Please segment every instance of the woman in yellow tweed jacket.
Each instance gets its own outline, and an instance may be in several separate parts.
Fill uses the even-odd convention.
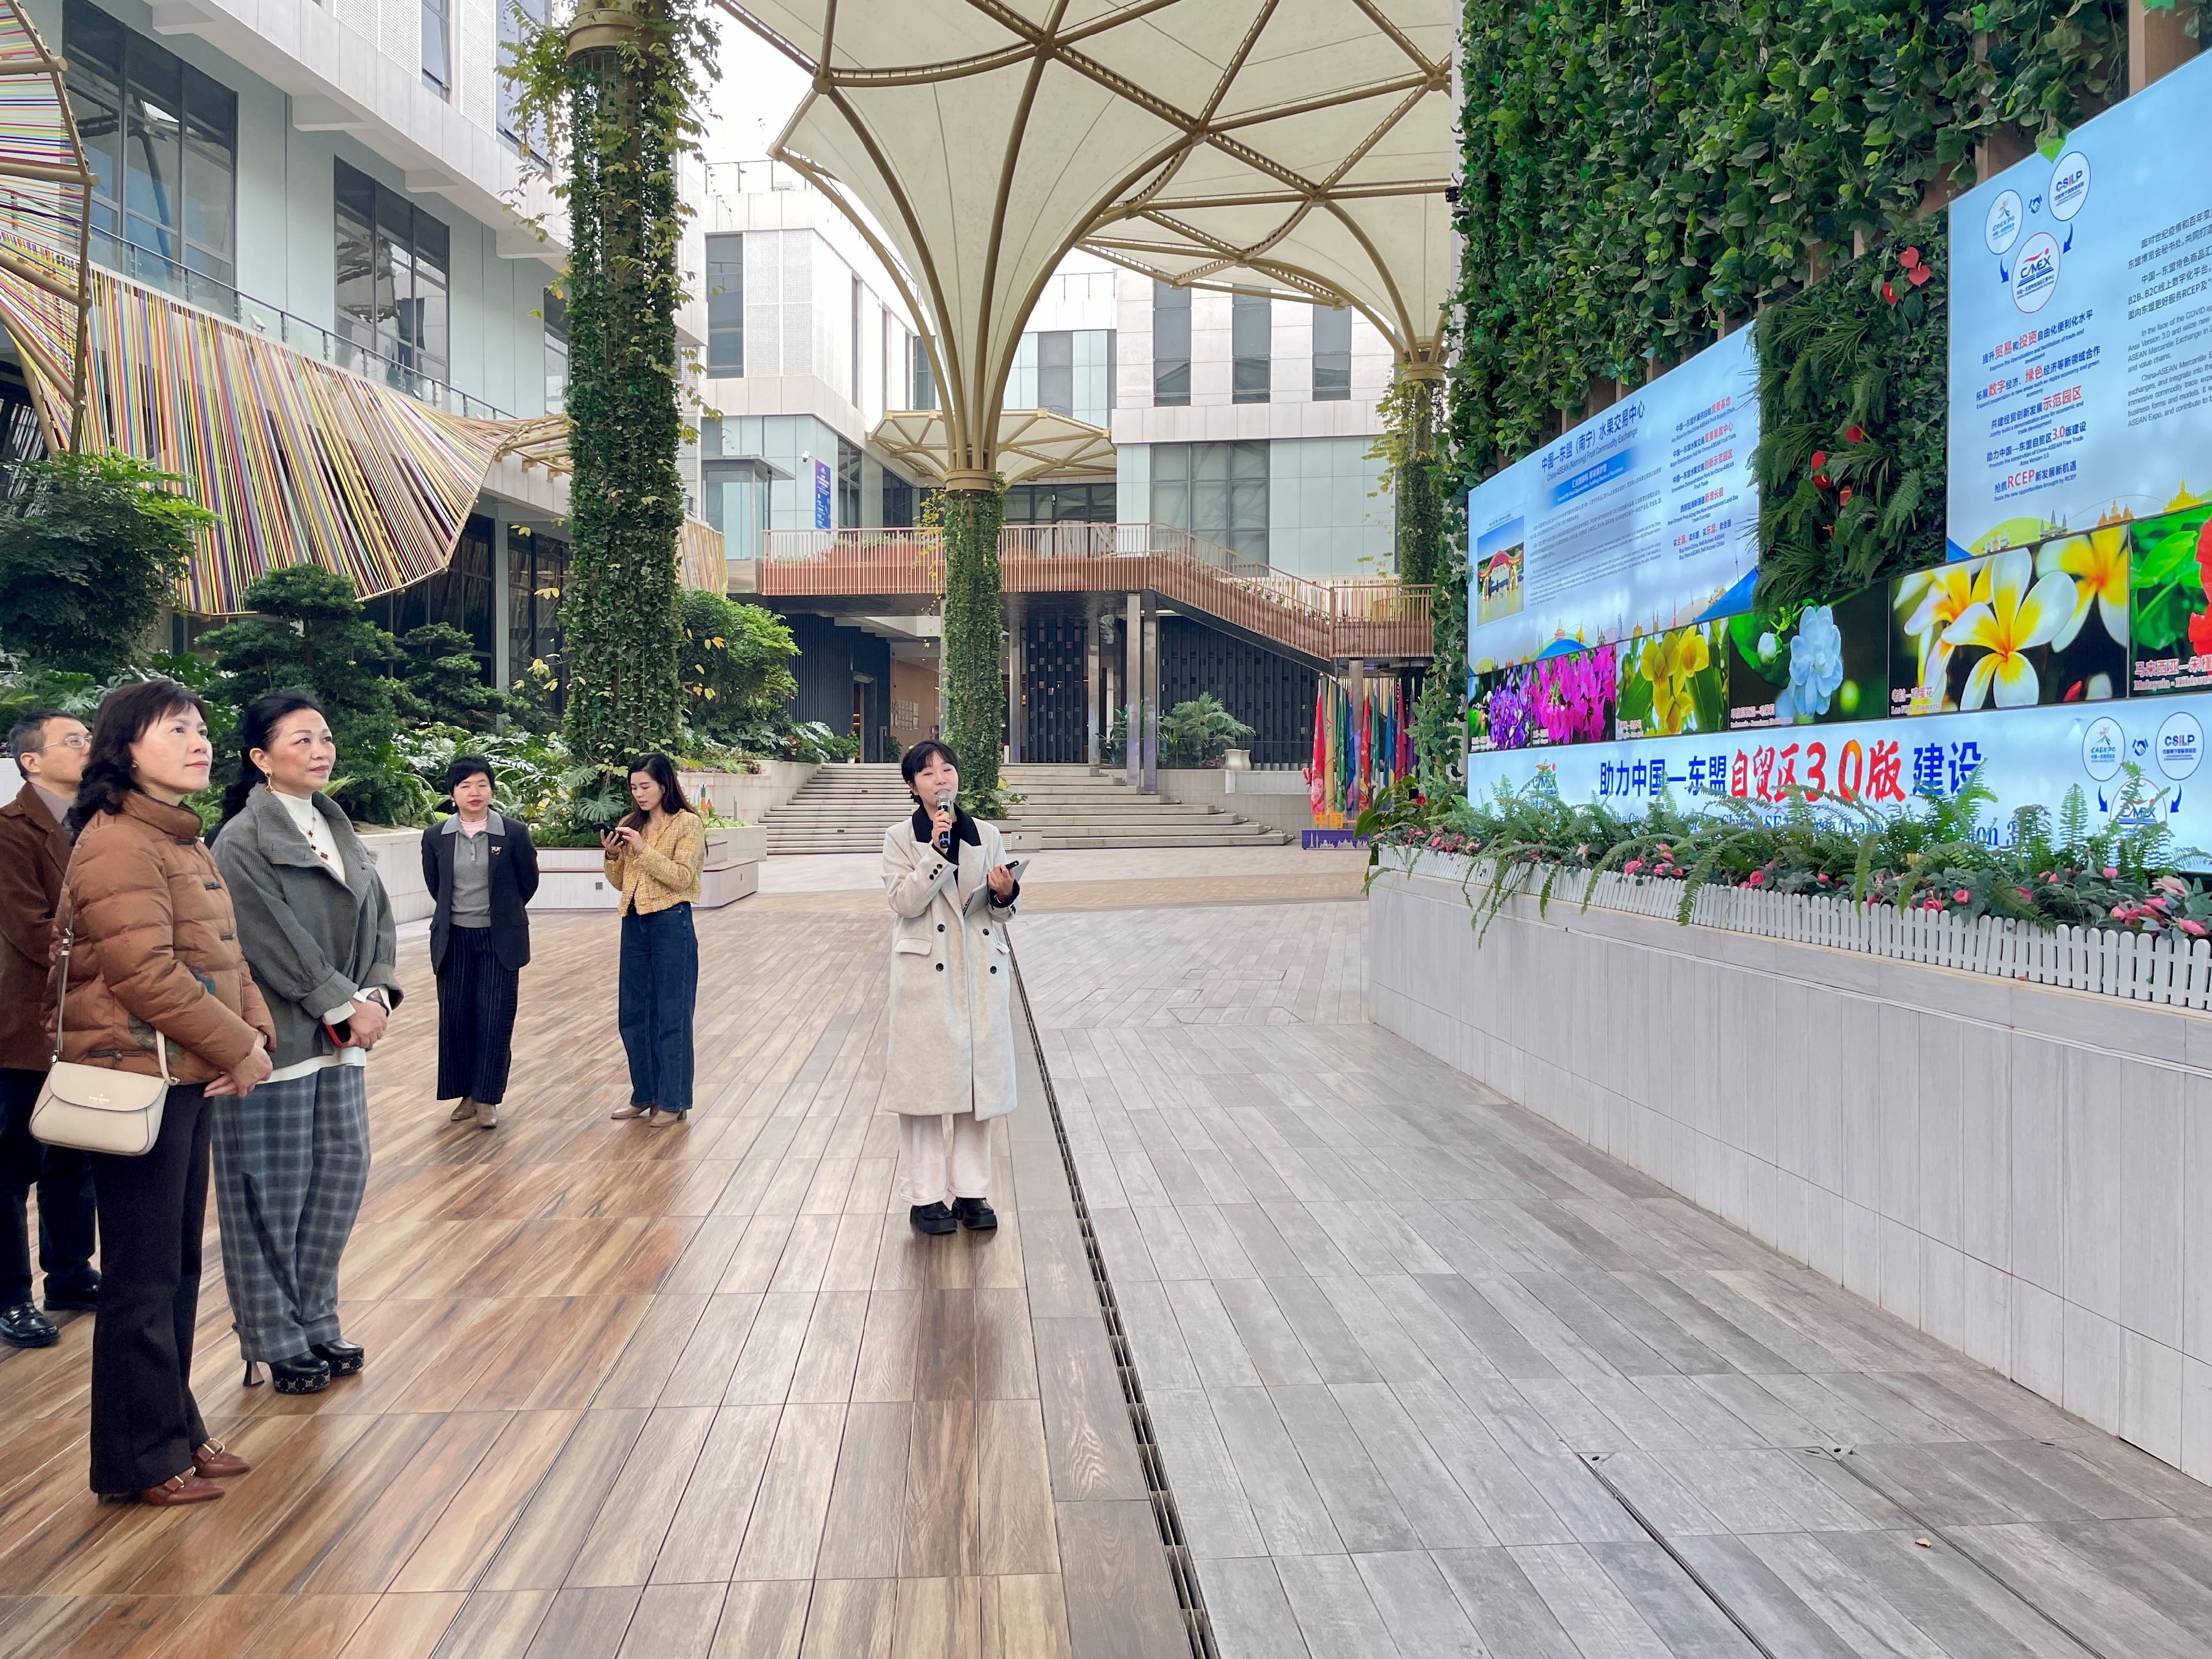
[[[612,1114],[617,1120],[645,1117],[649,1127],[683,1121],[691,1106],[694,1066],[693,1024],[697,979],[697,951],[691,906],[700,895],[705,852],[704,824],[688,805],[668,756],[653,752],[632,763],[628,782],[635,810],[604,837],[605,877],[620,890],[621,940],[617,1020],[631,1074],[630,1102]]]

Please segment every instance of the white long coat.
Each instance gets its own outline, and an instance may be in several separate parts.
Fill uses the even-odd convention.
[[[894,1081],[885,1091],[885,1107],[902,1115],[929,1115],[973,1110],[980,1121],[1002,1115],[1018,1103],[1012,1007],[1012,963],[1006,927],[1015,908],[992,897],[969,915],[965,901],[1006,857],[1003,837],[994,824],[963,817],[980,835],[980,846],[956,840],[957,866],[915,835],[911,818],[901,820],[884,833],[880,867],[893,916],[889,979],[889,1057]]]

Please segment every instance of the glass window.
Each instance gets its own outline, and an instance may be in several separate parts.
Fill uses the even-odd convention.
[[[147,38],[137,35],[83,0],[71,0],[64,13],[67,88],[94,181],[90,214],[94,258],[204,306],[228,309],[235,255],[236,100],[234,93]]]
[[[1153,299],[1153,404],[1158,406],[1188,406],[1190,402],[1191,319],[1189,290],[1156,281]]]
[[[1158,444],[1152,447],[1152,515],[1159,522],[1180,527],[1236,554],[1265,563],[1267,556],[1269,471],[1268,445],[1263,441]]]
[[[912,369],[912,408],[918,410],[933,410],[938,406],[932,362],[926,342],[917,335],[910,342]]]
[[[1069,331],[1041,331],[1036,337],[1036,406],[1065,416],[1073,416],[1076,411],[1074,378],[1074,335]]]
[[[386,373],[414,374],[441,383],[447,379],[450,357],[449,229],[441,221],[337,160],[334,187],[337,323],[339,335],[386,364]],[[372,362],[346,365],[374,373]]]
[[[1008,489],[1005,520],[1007,524],[1042,524],[1078,521],[1108,523],[1114,522],[1117,485],[1110,483],[1063,483],[1018,485]]]
[[[708,322],[707,368],[712,373],[739,376],[744,372],[744,236],[736,234],[708,236],[706,240]]]
[[[836,509],[838,528],[858,528],[861,520],[861,453],[859,447],[840,436],[837,441],[836,477]]]
[[[1232,399],[1238,404],[1269,402],[1271,391],[1271,303],[1267,296],[1239,293],[1232,295],[1232,345],[1233,361]]]
[[[849,398],[857,409],[860,400],[862,284],[858,276],[853,276],[850,282]],[[848,522],[857,524],[857,516]]]
[[[1352,310],[1349,307],[1326,308],[1316,307],[1313,314],[1313,398],[1315,401],[1348,400],[1351,395],[1351,366]]]
[[[564,299],[552,289],[545,289],[543,293],[544,346],[545,385],[544,404],[547,413],[559,412],[563,409],[568,375],[569,349]]]
[[[443,96],[449,95],[451,82],[450,22],[450,0],[421,0],[421,64],[423,82]]]
[[[499,70],[513,66],[521,50],[522,33],[516,10],[542,28],[547,20],[546,0],[499,0],[497,6],[499,52],[497,75],[498,95],[498,128],[501,139],[511,149],[541,156],[545,153],[541,131],[524,131],[516,114],[519,94],[515,82]]]

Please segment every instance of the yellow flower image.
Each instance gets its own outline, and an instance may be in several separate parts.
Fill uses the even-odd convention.
[[[1692,626],[1646,642],[1639,657],[1639,670],[1652,685],[1652,726],[1658,734],[1677,734],[1692,720],[1695,705],[1689,681],[1710,665],[1711,659],[1703,629]]]
[[[2037,568],[2045,576],[2057,571],[2075,580],[2073,614],[2052,641],[2055,649],[2063,650],[2072,645],[2094,604],[2110,637],[2123,647],[2129,643],[2130,567],[2125,526],[2116,525],[2045,544],[2037,553]]]
[[[2050,642],[2075,613],[2076,597],[2073,578],[2057,569],[2034,580],[2034,558],[2022,548],[1994,556],[1986,568],[1987,598],[1979,597],[1944,630],[1943,643],[1954,648],[1981,647],[1988,653],[1974,663],[1959,702],[1961,711],[1978,709],[1987,699],[2001,708],[2032,706],[2039,702],[2039,688],[2036,672],[2021,654],[2027,649]]]
[[[1917,684],[1926,697],[1930,712],[1940,707],[1952,647],[1945,640],[1946,630],[1976,602],[1989,599],[1990,563],[1950,564],[1907,575],[1899,582],[1898,609],[1908,614],[1902,629],[1917,645],[1919,660]]]

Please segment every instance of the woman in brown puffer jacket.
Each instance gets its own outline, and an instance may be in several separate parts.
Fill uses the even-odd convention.
[[[65,942],[66,994],[59,1011],[60,1059],[160,1075],[156,1032],[166,1040],[170,1087],[156,1144],[141,1158],[92,1154],[104,1284],[94,1338],[91,1393],[91,1485],[95,1492],[166,1506],[222,1497],[212,1477],[244,1474],[246,1463],[210,1438],[189,1388],[209,1179],[212,1122],[207,1096],[246,1093],[269,1073],[274,1024],[240,954],[230,899],[185,797],[206,787],[211,758],[203,704],[180,684],[161,678],[114,690],[101,702],[82,781],[67,824],[76,841],[56,919]]]

